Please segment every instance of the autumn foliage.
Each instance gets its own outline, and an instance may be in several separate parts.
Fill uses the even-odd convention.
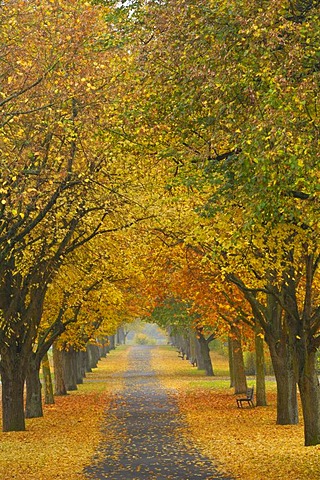
[[[3,430],[25,430],[24,387],[26,380],[38,378],[38,402],[41,394],[38,372],[41,360],[53,343],[60,349],[80,351],[117,331],[118,327],[141,316],[158,320],[154,314],[164,308],[166,327],[179,326],[181,331],[199,337],[227,336],[235,326],[251,349],[256,332],[266,340],[273,363],[277,386],[277,424],[298,424],[298,389],[301,400],[306,446],[320,444],[320,399],[316,362],[320,344],[319,267],[319,52],[319,3],[310,0],[273,2],[186,0],[116,2],[112,0],[89,2],[82,0],[29,2],[10,0],[1,5],[0,22],[2,69],[0,79],[0,351],[0,367],[3,391]],[[176,315],[172,306],[181,308]]]

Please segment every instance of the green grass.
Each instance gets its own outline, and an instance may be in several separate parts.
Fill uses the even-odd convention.
[[[210,380],[207,376],[206,379],[197,381],[191,381],[187,386],[191,389],[196,389],[196,388],[212,390],[225,390],[230,388],[230,380],[220,379],[221,378],[210,377]]]

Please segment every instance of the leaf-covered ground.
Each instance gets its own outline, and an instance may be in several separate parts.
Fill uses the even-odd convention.
[[[111,353],[99,362],[99,368],[88,374],[84,384],[79,386],[78,391],[72,392],[64,397],[56,397],[54,406],[44,406],[44,418],[27,420],[27,430],[23,432],[0,433],[0,480],[54,480],[58,479],[71,480],[81,480],[85,478],[82,472],[85,465],[89,464],[100,439],[100,427],[104,413],[110,404],[114,393],[122,388],[122,381],[121,372],[126,371],[126,351],[120,348]],[[110,440],[113,434],[112,428],[110,428]]]
[[[168,394],[155,375],[150,362],[154,347],[146,345],[136,345],[130,348],[128,359],[128,368],[124,380],[124,389],[119,393],[105,419],[103,429],[104,434],[93,462],[86,470],[89,479],[95,480],[105,478],[116,480],[178,480],[183,479],[232,480],[229,476],[221,475],[217,472],[212,462],[201,454],[190,442],[185,443],[180,433],[181,428],[184,424],[184,417],[180,414],[177,404],[176,399]],[[109,438],[110,422],[118,432],[117,439],[120,439],[121,449],[114,448],[114,443]]]
[[[275,424],[276,414],[276,402],[275,385],[273,381],[267,382],[268,400],[269,406],[263,407],[237,409],[234,393],[229,387],[229,381],[217,376],[213,378],[203,376],[186,361],[182,361],[174,351],[162,347],[154,352],[153,365],[165,386],[173,390],[173,394],[177,396],[181,411],[186,415],[188,427],[184,432],[185,437],[194,441],[204,454],[214,459],[224,472],[229,472],[232,476],[245,480],[271,480],[289,478],[293,480],[318,480],[320,476],[320,446],[310,447],[303,447],[303,425],[293,426],[280,426]],[[215,370],[219,374],[219,357],[214,355]],[[249,386],[255,381],[250,379]]]
[[[276,407],[275,382],[268,382],[268,407],[238,409],[227,379],[218,375],[226,366],[218,364],[219,358],[215,356],[216,378],[205,377],[186,361],[182,361],[174,350],[167,347],[159,347],[153,350],[153,367],[159,379],[170,395],[174,395],[187,421],[187,427],[179,430],[187,442],[194,442],[205,456],[209,456],[225,472],[236,478],[247,480],[271,480],[289,478],[293,480],[318,480],[320,476],[319,447],[303,447],[303,425],[293,426],[275,426]],[[99,368],[90,374],[79,390],[64,397],[57,397],[55,406],[46,406],[44,418],[27,420],[27,432],[0,433],[0,480],[54,480],[59,479],[84,480],[83,467],[89,465],[101,438],[101,427],[105,411],[109,409],[115,393],[123,390],[122,374],[127,368],[127,349],[120,347],[99,363]],[[110,443],[117,444],[120,440],[110,421],[108,427],[108,436]]]

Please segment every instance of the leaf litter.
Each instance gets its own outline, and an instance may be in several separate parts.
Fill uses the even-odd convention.
[[[273,480],[287,478],[298,480],[318,480],[320,476],[320,446],[303,447],[303,424],[292,426],[276,426],[276,396],[274,386],[267,386],[268,407],[237,409],[232,389],[226,386],[222,388],[219,376],[207,377],[197,371],[186,361],[179,359],[175,351],[166,347],[153,348],[152,366],[168,395],[174,397],[186,422],[175,432],[181,442],[193,444],[218,467],[235,478],[246,480]],[[64,397],[55,397],[55,405],[44,406],[44,418],[28,419],[26,432],[16,432],[0,433],[0,480],[83,480],[89,478],[83,474],[84,467],[90,463],[102,438],[101,425],[106,412],[109,416],[108,429],[108,440],[112,448],[115,461],[120,457],[125,437],[120,438],[115,428],[115,417],[111,407],[116,396],[120,402],[123,383],[122,373],[127,370],[127,348],[119,348],[100,361],[97,369],[88,374],[84,384],[79,386],[79,390]],[[141,467],[138,463],[136,470],[138,477]]]
[[[186,441],[191,441],[220,468],[234,477],[245,480],[273,480],[287,478],[298,480],[318,480],[320,476],[320,464],[319,460],[320,446],[305,447],[301,410],[300,415],[301,423],[297,425],[276,425],[276,395],[274,383],[267,383],[268,407],[262,407],[238,409],[232,389],[225,386],[221,388],[218,376],[208,377],[197,373],[189,363],[178,358],[176,351],[161,348],[154,351],[153,365],[161,382],[176,396],[181,413],[185,416],[187,426],[182,433]]]

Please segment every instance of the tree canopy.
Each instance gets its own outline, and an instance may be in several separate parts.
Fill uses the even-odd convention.
[[[154,314],[174,301],[177,315],[184,323],[188,311],[190,327],[201,327],[224,333],[235,323],[251,329],[261,328],[277,366],[280,342],[283,347],[281,360],[290,368],[293,392],[299,384],[308,445],[320,443],[320,424],[312,422],[311,410],[318,419],[320,404],[314,358],[320,344],[319,249],[319,2],[311,0],[265,2],[192,0],[107,1],[40,1],[29,3],[10,0],[1,7],[0,18],[2,72],[0,79],[0,145],[1,159],[0,212],[0,367],[4,389],[20,396],[19,411],[22,411],[23,385],[30,356],[42,334],[64,335],[64,340],[80,344],[101,331],[109,332],[128,319]],[[24,428],[22,413],[16,423],[6,398],[5,429]],[[293,404],[281,421],[293,424],[298,418]],[[13,386],[13,371],[19,370],[20,385]],[[280,385],[286,383],[278,378],[278,398],[282,398]]]

